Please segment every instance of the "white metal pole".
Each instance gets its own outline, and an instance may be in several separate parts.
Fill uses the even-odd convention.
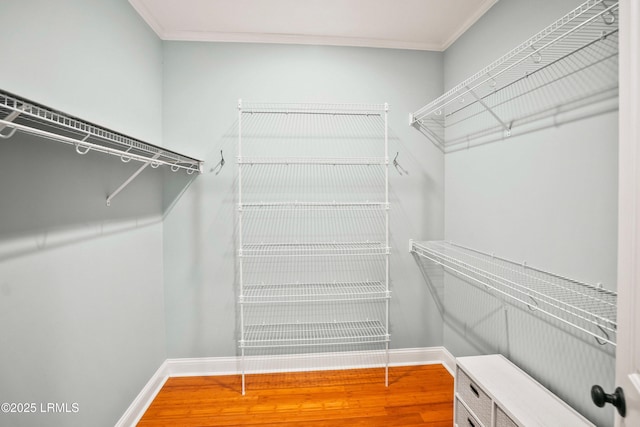
[[[245,356],[244,311],[244,306],[243,301],[244,297],[243,286],[243,259],[242,246],[243,242],[242,237],[242,218],[243,214],[242,203],[242,120],[242,100],[238,99],[238,133],[239,137],[238,142],[238,248],[239,260],[240,312],[240,319],[241,335],[240,339],[241,353],[241,367],[242,389],[242,395],[245,395]]]
[[[385,270],[385,281],[387,297],[386,300],[386,328],[385,332],[389,337],[389,309],[390,299],[388,298],[389,292],[389,258],[390,254],[389,243],[389,166],[388,143],[388,104],[385,102],[384,125],[385,165],[385,199],[386,243],[386,252],[385,261],[386,265]],[[388,378],[389,360],[389,341],[387,340],[385,344],[386,361],[385,366],[385,386],[388,387],[389,382]]]

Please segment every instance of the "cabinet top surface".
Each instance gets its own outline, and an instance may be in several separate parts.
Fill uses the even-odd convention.
[[[594,426],[572,408],[501,355],[483,355],[457,358],[457,365],[470,377],[480,385],[485,392],[490,395],[509,416],[527,426],[544,426],[548,427],[567,426],[577,427],[582,426]]]

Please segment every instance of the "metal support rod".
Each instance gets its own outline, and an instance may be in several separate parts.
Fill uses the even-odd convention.
[[[243,277],[243,269],[242,246],[243,242],[242,235],[242,219],[243,215],[242,204],[242,125],[242,101],[240,98],[238,101],[238,184],[238,234],[239,272],[239,288],[240,298],[243,298],[244,294]],[[242,395],[244,396],[246,391],[245,384],[245,353],[244,344],[245,340],[244,321],[244,305],[240,303],[240,323],[241,356],[241,369]]]
[[[385,245],[386,249],[385,264],[385,289],[388,295],[389,289],[389,278],[390,274],[389,269],[389,202],[389,165],[388,142],[388,104],[385,102],[384,121],[384,139],[385,161],[385,203],[386,207],[385,214]],[[387,338],[385,345],[385,387],[388,387],[389,383],[388,379],[389,361],[389,342]],[[385,334],[389,337],[389,299],[387,299],[385,303]]]
[[[110,207],[111,200],[116,196],[145,169],[155,161],[160,155],[159,153],[154,155],[151,160],[147,162],[142,165],[125,181],[111,194],[107,197],[106,201],[106,205]]]
[[[497,120],[506,131],[507,132],[507,136],[510,136],[511,132],[511,126],[506,124],[484,101],[482,98],[478,97],[474,91],[470,88],[467,86],[465,86],[470,94]]]

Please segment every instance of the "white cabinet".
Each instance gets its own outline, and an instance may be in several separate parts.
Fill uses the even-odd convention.
[[[457,367],[455,389],[454,421],[458,427],[550,427],[567,426],[576,427],[593,425],[568,405],[501,355],[487,355],[457,358]]]

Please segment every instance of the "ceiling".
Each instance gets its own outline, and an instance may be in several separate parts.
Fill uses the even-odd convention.
[[[304,44],[371,47],[443,51],[499,0],[179,0],[128,0],[131,4],[162,40],[172,40]]]

